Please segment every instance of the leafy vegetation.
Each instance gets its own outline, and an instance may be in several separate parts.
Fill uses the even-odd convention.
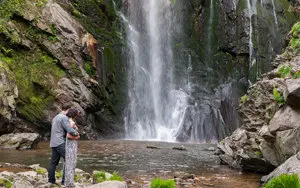
[[[47,170],[46,172],[46,169],[39,167],[36,169],[37,174],[42,175],[46,174]]]
[[[293,76],[294,79],[300,78],[300,71],[298,71],[294,73]]]
[[[163,180],[159,178],[152,180],[151,183],[151,188],[175,188],[175,184],[176,185],[174,180]]]
[[[274,88],[273,91],[273,96],[275,100],[276,100],[280,107],[281,106],[285,104],[285,102],[284,98],[281,92],[276,89],[278,88]]]
[[[280,75],[281,78],[285,78],[288,77],[291,73],[292,68],[293,67],[284,65],[280,67],[277,73],[279,75]]]
[[[7,179],[4,178],[0,178],[0,187],[11,188],[12,186],[12,182]]]
[[[297,51],[295,52],[300,52],[300,22],[297,22],[292,28],[292,37],[289,44],[290,44],[291,47]]]
[[[123,181],[123,178],[119,176],[117,172],[114,172],[110,178],[108,179],[106,176],[106,172],[104,171],[97,171],[99,172],[95,172],[93,175],[93,179],[95,183],[99,183],[105,181],[114,181],[112,180],[119,181]]]
[[[283,174],[278,177],[274,178],[267,183],[264,187],[265,188],[300,188],[300,183],[299,178],[297,174],[293,174],[289,175],[287,174]]]
[[[244,104],[248,98],[248,95],[245,95],[240,98],[240,103],[243,103]]]
[[[63,174],[63,171],[62,170],[60,171],[55,172],[55,175],[57,179],[58,179],[62,178]]]

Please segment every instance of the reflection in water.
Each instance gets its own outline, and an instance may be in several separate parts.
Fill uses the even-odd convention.
[[[142,142],[118,140],[113,141],[83,141],[79,142],[79,154],[77,167],[86,171],[91,172],[94,170],[105,170],[110,172],[117,171],[125,178],[133,180],[138,183],[142,183],[150,180],[158,176],[165,178],[173,178],[174,171],[182,171],[195,174],[199,179],[199,184],[212,184],[216,187],[237,187],[241,186],[251,188],[259,186],[259,175],[240,173],[239,172],[220,165],[218,157],[214,156],[212,151],[208,151],[207,148],[216,146],[207,144],[186,144],[172,143],[150,142]],[[38,163],[42,166],[48,168],[50,159],[50,154],[49,143],[39,143],[39,148],[35,150],[26,151],[4,150],[0,150],[0,162],[21,163],[29,165]],[[180,146],[183,145],[188,150],[184,151],[173,150],[173,146]],[[146,147],[150,145],[161,149],[150,149]]]

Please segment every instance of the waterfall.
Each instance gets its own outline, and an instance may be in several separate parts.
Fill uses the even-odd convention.
[[[209,18],[208,33],[208,38],[207,47],[208,51],[207,56],[208,54],[208,60],[212,59],[211,58],[212,52],[212,39],[213,27],[214,11],[214,1],[212,0],[210,0],[210,7]]]
[[[276,13],[276,8],[274,2],[274,0],[272,0],[273,10],[274,19],[276,27],[278,27],[278,21]]]
[[[173,81],[173,54],[171,46],[172,41],[171,34],[172,15],[171,8],[172,5],[170,0],[150,0],[148,1],[130,1],[127,14],[127,29],[128,46],[130,50],[128,57],[129,66],[128,79],[129,91],[128,89],[129,103],[125,116],[125,124],[126,136],[128,139],[147,140],[154,140],[175,141],[177,132],[181,128],[187,106],[188,94],[182,89],[175,89],[176,85]]]

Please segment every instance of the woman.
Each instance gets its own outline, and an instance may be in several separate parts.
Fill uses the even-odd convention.
[[[66,146],[65,165],[65,183],[64,181],[65,187],[75,187],[74,180],[75,169],[77,160],[77,141],[80,137],[79,135],[75,137],[68,133],[67,132]],[[71,108],[66,115],[69,117],[70,124],[72,128],[74,128],[78,133],[78,128],[74,120],[79,114],[80,113],[78,110]]]

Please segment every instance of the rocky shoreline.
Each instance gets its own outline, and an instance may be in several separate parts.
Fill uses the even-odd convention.
[[[249,89],[247,94],[242,97],[240,102],[239,109],[240,115],[242,119],[242,126],[233,132],[233,134],[220,142],[218,146],[219,150],[218,154],[223,163],[227,164],[232,167],[248,171],[264,173],[269,173],[274,170],[271,174],[262,178],[262,182],[266,182],[272,178],[284,173],[297,173],[300,177],[299,160],[300,142],[299,138],[300,132],[300,115],[299,111],[300,105],[300,50],[299,40],[300,36],[300,21],[293,26],[293,27],[287,38],[288,45],[283,54],[276,57],[273,63],[275,69],[265,74]]]

